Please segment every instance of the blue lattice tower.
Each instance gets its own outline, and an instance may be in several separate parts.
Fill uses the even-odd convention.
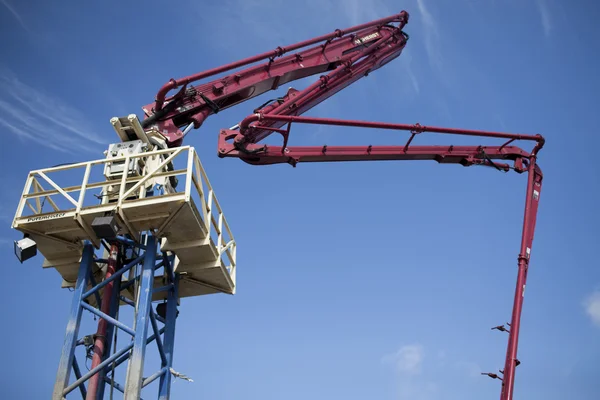
[[[159,399],[166,399],[169,395],[177,309],[179,275],[174,273],[171,259],[157,248],[156,239],[152,236],[147,236],[145,245],[136,244],[129,240],[119,239],[127,250],[141,250],[140,255],[122,267],[112,276],[87,290],[90,285],[91,267],[94,260],[94,250],[92,244],[86,244],[73,297],[73,301],[52,399],[61,399],[79,387],[82,396],[86,397],[85,383],[96,374],[100,374],[102,379],[111,384],[110,371],[114,362],[115,367],[127,362],[127,379],[124,386],[115,381],[113,386],[126,394],[125,398],[140,399],[142,388],[160,378]],[[108,321],[114,333],[114,328],[120,329],[131,337],[131,342],[119,349],[115,349],[112,355],[106,354],[101,364],[82,376],[75,354],[76,346],[84,344],[78,337],[79,329],[84,310]],[[139,270],[127,284],[113,287],[112,310],[116,311],[119,300],[123,299],[136,309],[134,329],[115,319],[115,315],[106,315],[85,301],[112,282],[119,284],[122,276],[132,270]],[[146,345],[156,340],[161,362],[159,370],[143,380]],[[151,306],[153,294],[165,292],[166,306],[166,318],[162,318]],[[128,300],[121,292],[137,283],[140,288],[137,301]],[[166,285],[154,288],[155,271],[163,267]],[[99,391],[97,398],[102,398],[104,385],[98,385]],[[113,334],[109,333],[106,338],[106,343],[111,343]],[[70,382],[71,368],[76,379]],[[163,326],[159,328],[159,321],[163,321]]]
[[[178,306],[182,298],[218,293],[235,294],[236,244],[210,182],[193,148],[177,148],[147,151],[30,172],[12,226],[26,235],[21,258],[30,257],[36,250],[44,256],[43,267],[57,270],[63,279],[62,286],[74,291],[52,399],[58,400],[80,396],[86,399],[103,399],[107,390],[122,392],[125,399],[152,398],[168,399],[174,370],[175,330]],[[66,171],[70,173],[70,182],[62,182],[53,176]],[[121,167],[121,175],[114,173],[116,165]],[[147,387],[154,382],[158,392]],[[92,367],[86,363],[91,353]],[[146,348],[150,343],[156,351]],[[90,316],[98,321],[96,327]]]

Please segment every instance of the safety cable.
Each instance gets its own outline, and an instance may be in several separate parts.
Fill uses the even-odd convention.
[[[276,101],[281,105],[285,100],[285,98],[283,97],[276,97],[278,98],[273,98],[266,101],[262,104],[259,106],[255,108],[253,112],[256,113],[260,110],[266,106],[270,103]]]

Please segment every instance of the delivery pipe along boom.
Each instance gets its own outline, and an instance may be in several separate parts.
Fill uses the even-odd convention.
[[[513,308],[512,321],[502,382],[501,400],[512,400],[519,330],[524,290],[543,175],[536,161],[538,153],[544,145],[544,138],[540,135],[519,134],[389,123],[305,117],[301,115],[333,95],[384,66],[402,53],[410,37],[403,30],[409,19],[409,14],[404,12],[344,30],[339,29],[329,34],[264,53],[177,80],[171,80],[159,90],[154,104],[142,107],[147,117],[143,124],[144,128],[159,130],[170,147],[181,145],[184,136],[179,127],[199,128],[207,117],[292,81],[312,75],[321,74],[318,80],[301,91],[290,88],[286,94],[263,104],[234,128],[220,130],[218,142],[218,157],[234,157],[254,165],[288,163],[295,166],[300,162],[370,161],[385,160],[428,160],[465,166],[480,165],[503,171],[513,170],[519,173],[528,173],[527,194],[521,250],[519,254],[517,286]],[[289,146],[291,126],[297,123],[410,131],[410,135],[404,146]],[[417,136],[426,132],[504,140],[497,145],[449,146],[423,146],[413,144]],[[257,62],[266,58],[267,62],[194,86],[187,86],[193,82]],[[283,141],[281,146],[267,145],[260,142],[273,133],[281,134]],[[530,152],[514,145],[514,141],[532,141],[536,144]],[[326,43],[285,56],[286,53],[323,41]],[[182,88],[167,100],[166,94],[174,88]]]
[[[222,130],[219,139],[219,157],[237,157],[251,164],[263,165],[279,163],[288,163],[295,166],[299,162],[356,161],[381,160],[433,160],[443,163],[454,163],[466,166],[477,165],[492,167],[504,171],[514,170],[519,173],[528,173],[525,208],[520,252],[518,258],[518,272],[505,363],[502,379],[501,400],[509,400],[513,397],[515,370],[520,363],[517,357],[518,339],[523,301],[543,176],[542,172],[537,163],[537,154],[544,147],[545,139],[540,135],[520,134],[426,126],[418,124],[403,124],[376,122],[255,113],[242,120],[238,125],[239,129]],[[411,135],[404,146],[287,146],[291,130],[292,123],[297,123],[409,131]],[[415,136],[425,132],[487,138],[505,140],[500,146],[416,146],[411,144]],[[284,142],[283,146],[260,145],[255,143],[256,131],[268,131],[280,133]],[[518,140],[536,142],[530,152],[510,144]],[[269,125],[274,122],[288,124],[286,129],[275,128]],[[494,160],[506,160],[514,164],[500,163]]]
[[[431,160],[439,163],[489,167],[505,172],[528,173],[527,190],[516,286],[504,369],[498,378],[502,380],[501,400],[513,400],[518,341],[523,301],[543,176],[536,157],[545,143],[542,136],[404,124],[306,117],[302,114],[399,57],[408,43],[409,36],[404,30],[410,15],[404,10],[397,14],[316,37],[178,79],[171,79],[159,89],[153,102],[143,106],[144,119],[140,122],[135,115],[115,120],[113,125],[123,142],[142,142],[151,148],[158,146],[161,150],[146,150],[154,153],[176,151],[193,128],[198,129],[209,116],[311,75],[320,77],[300,91],[292,88],[259,106],[234,128],[220,130],[218,141],[218,156],[238,158],[252,165],[287,163],[293,166],[303,162],[367,161],[392,160]],[[125,398],[140,398],[141,388],[160,377],[159,399],[169,399],[173,357],[174,330],[179,298],[179,273],[172,268],[177,251],[166,253],[160,247],[161,237],[154,238],[154,231],[142,234],[131,227],[130,222],[131,237],[147,237],[147,248],[137,240],[121,238],[121,253],[138,252],[144,253],[128,264],[112,263],[102,283],[92,283],[94,262],[92,244],[86,243],[75,288],[73,304],[53,397],[59,400],[77,388],[88,398],[102,398],[109,364],[116,366],[128,359],[127,378],[124,386],[114,382],[114,371],[110,375],[112,388],[125,391]],[[411,133],[403,145],[375,146],[370,145],[356,146],[331,145],[317,146],[289,146],[291,130],[293,124],[324,125],[407,131]],[[96,335],[92,369],[82,376],[74,355],[82,310],[90,311],[101,318]],[[119,276],[134,266],[140,290],[135,302],[122,296],[121,300],[137,308],[133,329],[116,319],[120,294],[130,283],[120,284]],[[501,140],[497,145],[419,145],[417,137],[427,132]],[[151,308],[154,277],[152,272],[161,266],[166,268],[166,286],[155,289],[161,291],[167,287],[165,326],[161,328],[156,324],[159,313]],[[157,342],[161,365],[158,372],[144,379],[143,369],[146,344],[153,340]],[[101,336],[111,337],[115,327],[134,337],[130,344],[110,355],[110,341],[104,341]],[[101,288],[105,289],[97,309],[84,300],[93,294],[97,296]],[[273,133],[281,135],[282,145],[267,145],[262,142]],[[517,141],[535,142],[530,152],[515,145]],[[187,277],[181,285],[202,284],[203,280]],[[222,289],[228,293],[234,289],[227,280]],[[78,379],[69,384],[71,367]],[[165,172],[154,171],[158,174],[176,173],[167,167]],[[161,234],[166,226],[160,225],[154,229]],[[158,248],[164,260],[156,262]],[[192,186],[189,180],[185,186],[186,194]],[[209,81],[196,82],[225,73]],[[169,237],[169,245],[175,246],[174,238]],[[173,89],[178,89],[172,96],[166,97]],[[170,234],[181,232],[175,227]],[[93,289],[88,289],[88,276]],[[90,379],[87,391],[84,383]],[[220,255],[231,253],[226,249]]]
[[[347,120],[328,118],[322,118],[298,116],[274,115],[256,113],[245,118],[240,122],[239,127],[240,134],[244,135],[252,128],[260,129],[260,125],[252,127],[250,124],[254,122],[269,121],[282,121],[290,124],[294,122],[308,124],[371,128],[410,131],[416,134],[424,132],[484,137],[534,141],[542,143],[539,147],[543,146],[544,139],[541,135],[519,134],[478,130],[473,130],[428,126],[417,124],[408,124],[377,122],[354,120]]]
[[[290,89],[287,94],[267,102],[259,108],[278,114],[303,113],[346,87],[368,75],[400,55],[408,40],[408,35],[402,30],[408,22],[409,14],[404,11],[398,14],[343,30],[337,29],[332,33],[285,47],[279,47],[275,50],[180,79],[172,79],[158,91],[155,102],[142,107],[146,117],[141,124],[144,129],[153,129],[163,135],[168,146],[173,147],[181,145],[184,136],[181,129],[192,124],[197,130],[209,116],[292,82],[313,75],[323,74],[316,83],[301,91]],[[192,85],[197,81],[224,72],[230,73],[213,80]],[[165,98],[167,91],[176,88],[180,89],[169,98]],[[262,60],[268,60],[258,64],[247,66]],[[300,50],[296,53],[285,55],[294,50]],[[240,70],[231,70],[246,66]]]
[[[179,79],[172,79],[160,88],[156,96],[154,109],[157,112],[161,110],[165,101],[166,94],[171,90],[208,77],[270,58],[279,57],[289,52],[321,42],[328,41],[341,37],[347,34],[368,28],[386,24],[398,21],[408,20],[408,13],[403,11],[399,14],[358,25],[352,27],[344,30],[337,29],[331,33],[316,37],[312,39],[300,42],[284,47],[279,47],[274,50],[267,52],[225,65]]]

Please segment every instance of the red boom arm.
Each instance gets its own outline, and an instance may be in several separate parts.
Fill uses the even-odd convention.
[[[520,363],[517,357],[518,338],[523,301],[543,176],[541,170],[536,162],[537,154],[546,141],[541,135],[530,135],[431,127],[417,125],[411,125],[301,117],[257,113],[246,118],[239,124],[239,130],[221,130],[219,137],[219,157],[237,157],[250,164],[261,165],[280,163],[288,163],[294,166],[299,162],[369,161],[384,160],[434,160],[440,163],[460,164],[464,166],[481,165],[492,167],[504,171],[514,170],[519,173],[528,172],[525,212],[522,233],[521,247],[518,258],[518,273],[504,370],[502,379],[495,374],[486,374],[502,380],[501,400],[511,400],[514,388],[515,369]],[[404,146],[314,146],[292,147],[287,146],[292,123],[299,123],[348,126],[411,131],[411,135]],[[507,140],[499,146],[415,146],[411,144],[415,136],[424,132],[431,132],[503,139]],[[283,137],[283,146],[262,146],[252,143],[257,136],[256,131],[261,132],[268,131],[280,133]],[[536,141],[531,153],[510,144],[517,140]],[[274,123],[283,124],[288,123],[287,129],[273,128]]]
[[[159,90],[155,103],[142,107],[147,118],[141,124],[146,129],[154,127],[165,136],[169,146],[179,146],[185,135],[179,128],[191,124],[198,129],[208,116],[279,87],[283,84],[316,74],[332,71],[301,93],[292,90],[263,109],[271,112],[296,115],[305,111],[398,56],[404,47],[408,37],[402,30],[408,21],[408,13],[402,13],[343,30],[337,30],[332,33],[286,47],[278,47],[276,50],[177,80],[172,79]],[[269,61],[231,74],[213,81],[195,86],[187,86],[193,82],[259,61],[265,59]],[[319,42],[323,44],[283,57],[287,52],[308,46]],[[165,100],[166,92],[176,88],[181,88],[176,94]],[[256,134],[262,139],[266,135]]]
[[[543,175],[536,162],[537,154],[544,144],[542,135],[529,135],[397,124],[304,117],[300,115],[339,91],[399,56],[407,43],[408,37],[402,30],[408,21],[409,15],[403,11],[399,14],[305,41],[177,80],[172,79],[159,90],[154,103],[143,107],[146,117],[142,124],[145,129],[156,129],[164,135],[169,146],[178,146],[192,126],[197,129],[208,116],[269,91],[277,89],[280,85],[315,74],[328,73],[302,91],[291,89],[283,97],[267,102],[242,121],[237,128],[221,130],[218,143],[218,157],[236,157],[250,164],[261,165],[288,163],[294,166],[299,162],[363,161],[386,160],[429,160],[466,166],[481,165],[504,171],[514,170],[519,173],[528,172],[527,194],[520,252],[518,258],[518,273],[504,370],[500,371],[503,377],[491,373],[485,374],[502,380],[501,400],[512,400],[517,355],[521,313]],[[292,123],[332,125],[411,131],[411,135],[404,146],[313,146],[289,147],[288,142]],[[426,132],[504,139],[503,143],[493,146],[423,146],[411,145],[415,136]],[[193,82],[257,62],[265,59],[269,61],[198,86],[188,86]],[[282,134],[283,146],[266,146],[258,143],[273,133]],[[533,149],[529,152],[510,144],[516,140],[535,141]],[[287,52],[325,41],[323,44],[283,57]],[[168,91],[181,88],[174,96],[166,98]]]

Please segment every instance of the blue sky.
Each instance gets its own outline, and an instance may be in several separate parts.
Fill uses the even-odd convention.
[[[158,88],[171,77],[179,77],[349,26],[406,10],[412,15],[406,30],[411,37],[403,56],[310,111],[308,115],[543,134],[548,142],[538,158],[545,175],[525,301],[516,384],[516,398],[597,399],[600,387],[596,372],[600,351],[600,270],[597,262],[599,171],[596,155],[600,80],[597,73],[600,6],[595,2],[573,1],[569,7],[557,0],[456,1],[308,0],[301,2],[248,0],[147,2],[55,2],[0,0],[1,59],[0,64],[0,132],[4,145],[0,198],[0,254],[4,256],[3,363],[0,369],[0,385],[9,398],[46,398],[52,389],[71,298],[54,270],[41,270],[41,256],[20,266],[12,254],[12,240],[19,236],[9,228],[28,171],[61,163],[101,158],[107,144],[118,140],[108,121],[112,117],[141,112],[140,107],[152,101]],[[414,162],[346,163],[259,167],[216,157],[217,130],[234,125],[274,93],[214,116],[185,139],[198,150],[238,242],[238,294],[183,300],[177,330],[175,369],[195,379],[193,383],[178,381],[173,385],[174,398],[264,399],[286,398],[475,399],[499,397],[499,383],[478,374],[502,368],[507,334],[489,329],[510,319],[521,227],[526,176],[487,169]],[[404,133],[295,126],[294,144],[400,144],[406,140]],[[420,144],[449,143],[450,139],[424,135]],[[480,143],[458,138],[451,143]],[[311,79],[293,85],[300,90]]]

